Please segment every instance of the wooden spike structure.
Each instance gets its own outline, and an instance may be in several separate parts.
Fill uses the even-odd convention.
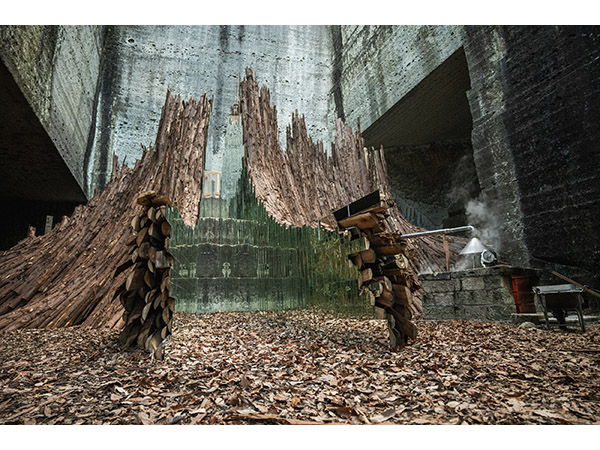
[[[138,245],[139,231],[151,220],[147,215],[132,221],[131,217],[138,207],[137,201],[140,191],[155,191],[175,201],[186,224],[193,225],[197,222],[209,118],[212,102],[205,96],[186,102],[167,93],[154,149],[148,148],[133,168],[123,167],[120,171],[115,157],[110,181],[102,192],[96,192],[87,205],[77,207],[70,218],[65,217],[52,231],[42,236],[31,234],[12,248],[0,253],[0,330],[40,327],[55,328],[81,324],[85,326],[124,328],[123,304],[131,301],[116,294],[117,289],[129,280],[130,286],[146,283],[146,272],[139,272],[140,252],[151,250]],[[160,272],[153,260],[155,278],[148,277],[151,284],[156,282],[156,273]],[[151,235],[140,240],[140,244],[156,239]],[[137,246],[137,255],[131,255],[132,244]]]
[[[155,147],[147,149],[133,168],[124,167],[120,170],[114,157],[111,180],[102,192],[96,192],[87,205],[78,207],[70,218],[65,217],[52,231],[42,236],[35,236],[35,230],[10,250],[0,253],[0,330],[40,327],[54,328],[75,325],[123,328],[127,322],[142,318],[144,323],[161,304],[162,298],[151,293],[155,289],[168,289],[169,279],[163,277],[160,266],[168,263],[169,255],[156,244],[162,235],[168,234],[170,225],[146,226],[163,213],[155,197],[137,200],[140,192],[153,191],[176,203],[184,222],[191,227],[197,221],[211,102],[205,95],[197,101],[184,102],[168,93],[159,126]],[[381,233],[403,233],[421,231],[403,219],[394,204],[387,176],[383,150],[366,149],[359,129],[355,134],[336,117],[336,138],[329,155],[309,138],[303,118],[295,113],[287,130],[287,152],[278,145],[276,111],[270,105],[269,92],[265,88],[259,89],[251,71],[247,71],[246,78],[240,85],[245,154],[248,171],[258,199],[262,201],[270,215],[282,224],[315,225],[320,221],[334,229],[337,223],[331,212],[379,189],[388,208],[382,219],[377,211],[361,218],[363,228],[355,227],[370,240],[372,251],[366,248],[353,258],[365,265],[384,257],[373,239],[385,237]],[[446,264],[441,237],[425,237],[402,250],[411,269],[405,275],[412,285],[417,283],[415,267],[437,271]],[[373,289],[381,290],[379,303],[389,301],[390,295],[403,296],[391,280],[400,267],[385,267],[388,272],[374,273]],[[148,335],[143,340],[142,320],[138,320],[127,335],[124,344],[146,346]],[[414,292],[408,309],[417,317],[421,310],[418,292]],[[173,301],[167,296],[160,318],[167,325]],[[136,287],[139,299],[116,292],[125,283],[125,289]],[[160,333],[163,340],[170,330],[162,328]],[[136,212],[140,206],[148,207],[142,213]],[[155,322],[160,323],[159,315],[155,314]],[[395,321],[403,321],[392,313]],[[392,285],[391,295],[387,279]]]
[[[349,257],[351,264],[358,267],[360,295],[376,309],[376,316],[387,318],[390,344],[393,349],[401,347],[417,337],[417,328],[411,321],[413,314],[413,292],[421,288],[415,281],[410,262],[411,255],[406,242],[399,233],[382,231],[386,228],[383,223],[387,216],[388,205],[379,199],[379,191],[375,192],[344,207],[334,213],[339,228],[347,234],[350,240],[349,245],[350,250]],[[365,199],[372,196],[376,197],[365,203]]]
[[[384,219],[376,215],[383,211],[373,211],[360,217],[360,222],[363,226],[372,225],[371,232],[386,232],[400,235],[424,230],[411,224],[402,217],[392,197],[383,149],[367,149],[359,130],[354,133],[339,118],[335,117],[336,137],[329,154],[325,153],[322,142],[315,143],[308,135],[304,119],[297,113],[293,114],[291,126],[286,127],[287,147],[285,151],[279,147],[276,109],[270,105],[270,92],[265,86],[260,88],[251,70],[247,69],[245,78],[240,85],[241,98],[240,102],[245,150],[248,173],[255,188],[257,198],[262,201],[268,213],[280,223],[298,226],[316,226],[319,222],[333,230],[338,223],[332,212],[352,203],[378,190],[382,196],[381,206],[386,212]],[[446,257],[441,236],[428,236],[411,241],[403,252],[409,256],[410,271],[407,275],[413,284],[419,284],[416,275],[419,271],[444,272],[446,265]],[[422,312],[421,293],[416,291],[410,308],[414,315],[419,318]],[[449,236],[449,251],[455,257],[464,245],[463,240]]]

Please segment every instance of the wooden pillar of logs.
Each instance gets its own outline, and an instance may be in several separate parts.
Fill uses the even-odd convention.
[[[387,318],[391,348],[396,348],[405,345],[409,339],[415,340],[418,328],[411,322],[412,283],[410,275],[409,257],[406,242],[399,233],[385,232],[384,220],[388,217],[388,205],[380,199],[377,191],[375,204],[361,209],[360,200],[339,210],[335,214],[340,229],[346,231],[350,238],[350,248],[349,263],[359,268],[359,276],[358,283],[361,295],[368,299],[378,315]],[[353,213],[352,206],[360,211]]]
[[[171,227],[166,218],[166,205],[172,206],[169,199],[149,190],[138,197],[137,202],[141,207],[139,213],[135,214],[130,222],[134,232],[127,243],[130,249],[131,258],[124,264],[132,269],[125,282],[115,292],[124,308],[123,319],[125,326],[120,335],[120,342],[125,347],[136,346],[149,352],[157,359],[164,359],[164,343],[171,334],[173,323],[174,299],[169,296],[169,289],[173,257],[168,251],[168,243]],[[125,270],[121,266],[117,271]]]

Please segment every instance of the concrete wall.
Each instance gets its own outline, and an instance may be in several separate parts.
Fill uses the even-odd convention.
[[[104,27],[100,26],[1,26],[0,30],[0,57],[12,75],[63,159],[83,191],[87,192],[84,172],[87,145],[91,127],[94,121],[96,89],[101,65]]]
[[[502,38],[495,27],[472,27],[465,30],[465,50],[471,81],[471,90],[467,93],[473,119],[473,129],[472,133],[473,155],[481,188],[486,200],[484,204],[491,223],[497,224],[500,237],[497,250],[508,256],[510,264],[519,265],[529,265],[529,253],[524,241],[522,217],[518,188],[515,183],[516,175],[510,144],[505,137],[509,134],[506,124],[507,117],[505,83],[505,61],[508,56]]]
[[[385,157],[393,195],[403,216],[412,223],[428,229],[437,229],[463,225],[467,220],[464,213],[464,204],[470,199],[479,195],[480,190],[473,160],[471,143],[467,142],[434,143],[426,145],[386,149]]]
[[[141,153],[141,146],[153,143],[167,87],[185,97],[207,92],[215,98],[206,168],[220,170],[229,110],[235,98],[238,77],[248,65],[253,67],[261,83],[268,84],[279,113],[280,131],[284,130],[293,109],[303,112],[312,137],[329,141],[334,109],[353,127],[359,117],[365,135],[392,110],[399,114],[384,121],[387,129],[407,122],[411,99],[436,113],[428,117],[425,110],[411,135],[419,137],[405,146],[431,145],[423,131],[439,125],[440,120],[453,118],[452,110],[461,113],[455,128],[450,120],[428,137],[450,143],[449,138],[470,138],[478,183],[501,238],[500,253],[510,264],[548,266],[590,279],[600,272],[600,235],[596,229],[600,219],[600,186],[596,172],[600,164],[598,147],[600,111],[600,27],[398,26],[211,26],[182,27],[128,26],[5,26],[0,28],[0,56],[80,188],[80,196],[95,186],[102,187],[108,178],[112,153],[131,164]],[[431,205],[433,200],[421,198],[413,201]],[[461,129],[457,136],[447,135],[454,128]],[[436,95],[453,99],[435,102]],[[441,184],[435,190],[442,196]]]
[[[110,27],[98,114],[97,132],[95,136],[93,162],[88,168],[92,184],[103,186],[110,169],[110,157],[114,150],[121,162],[126,158],[130,165],[141,153],[141,145],[153,144],[167,88],[185,97],[197,96],[205,92],[213,97],[213,112],[208,145],[206,169],[220,170],[225,130],[230,108],[235,98],[239,75],[243,76],[246,67],[251,66],[257,75],[260,83],[265,83],[271,89],[271,101],[277,106],[282,142],[285,138],[285,127],[293,111],[297,109],[306,115],[309,132],[313,138],[330,140],[329,131],[333,124],[333,115],[328,109],[328,95],[331,86],[330,63],[331,47],[329,28],[321,26],[204,26],[178,27],[147,26]]]
[[[482,190],[476,204],[480,207],[479,223],[472,223],[495,236],[494,242],[503,259],[514,265],[551,267],[597,284],[600,267],[600,234],[596,229],[600,219],[600,186],[597,170],[600,165],[599,137],[600,103],[600,27],[404,26],[344,26],[332,28],[334,86],[329,101],[353,126],[359,118],[369,144],[379,146],[378,137],[387,145],[386,155],[392,163],[391,180],[398,180],[408,173],[423,171],[411,151],[403,159],[402,150],[417,145],[433,145],[444,133],[424,133],[452,115],[452,110],[444,110],[444,101],[435,104],[427,90],[440,97],[462,92],[466,107],[455,94],[451,102],[460,118],[455,127],[465,130],[465,120],[471,121],[469,134],[476,177],[465,182],[478,184]],[[428,175],[417,180],[432,187],[432,194],[440,197],[437,204],[445,207],[443,197],[445,188]],[[406,197],[396,200],[406,201],[426,215],[434,201]],[[456,161],[449,157],[446,165],[450,173]],[[452,86],[448,78],[463,79],[460,85]],[[418,112],[419,107],[433,112]],[[403,165],[412,167],[393,171]],[[422,129],[407,130],[420,125]]]
[[[600,27],[543,27],[537,28],[517,27],[503,28],[507,50],[511,58],[506,61],[507,110],[510,118],[508,122],[511,132],[507,137],[512,149],[523,217],[525,241],[530,253],[531,265],[542,267],[552,267],[562,273],[568,272],[576,279],[586,278],[596,287],[600,286],[600,234],[597,227],[600,222],[600,180],[598,173],[600,166],[600,68]],[[595,277],[590,281],[589,274]]]
[[[416,86],[462,45],[462,27],[458,26],[342,26],[338,31],[334,26],[332,34],[334,64],[338,65],[337,76],[332,94],[332,106],[343,114],[348,124],[354,126],[360,116],[361,129],[365,130]]]
[[[472,156],[471,139],[472,120],[466,93],[470,88],[469,74],[463,47],[463,28],[458,26],[342,26],[337,33],[333,33],[334,61],[338,64],[332,97],[335,108],[353,125],[358,117],[367,145],[385,148],[386,159],[394,196],[401,211],[411,222],[429,229],[458,225],[457,221],[465,220],[464,207],[468,200],[479,194],[479,186]]]

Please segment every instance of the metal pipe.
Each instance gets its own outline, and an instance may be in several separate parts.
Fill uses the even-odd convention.
[[[400,237],[406,238],[417,237],[428,235],[432,235],[445,233],[449,234],[452,233],[456,233],[466,231],[474,232],[475,228],[469,225],[468,226],[464,226],[452,228],[448,228],[421,232],[404,234]]]

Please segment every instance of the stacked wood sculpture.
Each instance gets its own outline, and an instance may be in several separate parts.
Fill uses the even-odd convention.
[[[370,304],[381,311],[379,315],[387,318],[391,348],[404,346],[409,339],[414,340],[417,334],[417,329],[411,321],[413,315],[411,311],[413,294],[419,287],[410,266],[410,256],[406,241],[397,233],[385,231],[384,220],[389,217],[389,205],[384,201],[379,200],[379,192],[378,191],[358,200],[334,213],[339,227],[349,235],[351,252],[349,263],[360,269],[358,283],[361,295],[369,299]],[[377,202],[369,201],[369,197],[374,198]],[[361,203],[369,205],[365,208],[361,207]]]
[[[321,224],[333,230],[337,224],[332,212],[379,189],[389,207],[389,216],[382,220],[381,226],[385,231],[406,234],[424,230],[406,221],[395,205],[388,177],[383,149],[367,149],[359,129],[355,133],[338,118],[335,119],[336,136],[329,155],[325,151],[321,142],[315,143],[308,135],[304,119],[296,113],[292,117],[291,127],[287,127],[287,147],[285,151],[279,146],[276,108],[270,105],[270,92],[263,85],[260,89],[251,70],[247,68],[245,77],[240,86],[241,97],[240,103],[244,137],[245,153],[249,176],[255,188],[257,198],[261,200],[269,214],[280,223],[297,226]],[[435,235],[412,240],[406,252],[410,252],[409,268],[413,279],[417,282],[416,274],[421,271],[434,272],[445,272],[446,260],[442,237]],[[413,314],[418,318],[422,313],[421,293],[416,291],[411,307]],[[451,237],[449,241],[450,252],[456,257],[464,244],[459,238]]]
[[[75,325],[123,328],[122,305],[115,294],[135,269],[131,268],[116,270],[132,257],[128,243],[132,233],[129,223],[139,192],[153,190],[169,197],[175,202],[184,221],[190,227],[197,221],[211,103],[205,95],[197,101],[184,102],[168,93],[159,126],[155,148],[146,150],[133,169],[124,167],[120,170],[114,157],[111,180],[102,192],[96,193],[86,206],[77,207],[71,218],[65,217],[51,232],[39,237],[33,232],[11,249],[0,253],[0,331],[37,327],[61,327]],[[297,226],[327,224],[333,229],[337,223],[331,212],[378,189],[391,209],[380,225],[387,233],[407,233],[421,230],[405,221],[393,203],[382,149],[366,149],[359,129],[355,134],[337,117],[335,122],[336,136],[329,156],[323,150],[323,145],[314,143],[308,136],[304,120],[296,112],[287,131],[287,152],[278,144],[276,110],[270,106],[269,91],[259,87],[249,69],[241,86],[241,110],[247,168],[258,198],[278,222]],[[409,260],[411,276],[416,280],[416,269],[441,271],[446,263],[441,237],[433,236],[415,241],[411,248],[415,256]],[[420,300],[417,292],[410,307],[414,315],[421,313]],[[451,242],[451,251],[462,248]]]
[[[331,156],[327,155],[321,142],[315,143],[308,137],[305,121],[297,112],[292,115],[292,123],[287,128],[287,147],[284,152],[279,145],[276,108],[270,105],[270,92],[265,87],[259,88],[251,70],[247,68],[246,79],[242,81],[240,104],[244,137],[245,155],[249,176],[255,189],[256,195],[271,216],[280,223],[298,226],[316,226],[318,222],[334,230],[336,224],[332,212],[378,189],[385,194],[389,193],[382,187],[387,183],[385,165],[382,150],[371,151],[364,148],[364,142],[359,132],[355,134],[339,118],[335,118],[336,138],[331,147]]]
[[[159,195],[152,190],[139,195],[137,202],[143,206],[139,213],[134,215],[131,222],[133,233],[127,241],[130,251],[130,258],[117,268],[116,274],[128,267],[133,267],[125,281],[119,286],[115,292],[125,310],[122,319],[125,324],[120,336],[121,344],[127,347],[134,345],[151,353],[158,359],[163,359],[164,353],[163,343],[171,334],[174,309],[174,298],[169,296],[169,289],[173,257],[168,251],[168,241],[172,227],[166,219],[166,205],[173,207],[168,197]]]
[[[151,190],[162,193],[175,201],[186,225],[193,225],[197,221],[211,102],[206,96],[186,102],[168,93],[159,126],[155,149],[148,148],[133,169],[125,166],[120,171],[115,157],[110,181],[102,192],[96,193],[86,206],[78,206],[70,218],[65,217],[52,231],[42,236],[31,234],[12,248],[0,254],[0,330],[13,330],[21,328],[55,328],[75,325],[120,328],[124,326],[122,305],[115,295],[116,289],[126,281],[133,269],[121,267],[131,258],[129,243],[133,232],[130,225],[131,216],[137,207],[137,198],[140,192]]]

